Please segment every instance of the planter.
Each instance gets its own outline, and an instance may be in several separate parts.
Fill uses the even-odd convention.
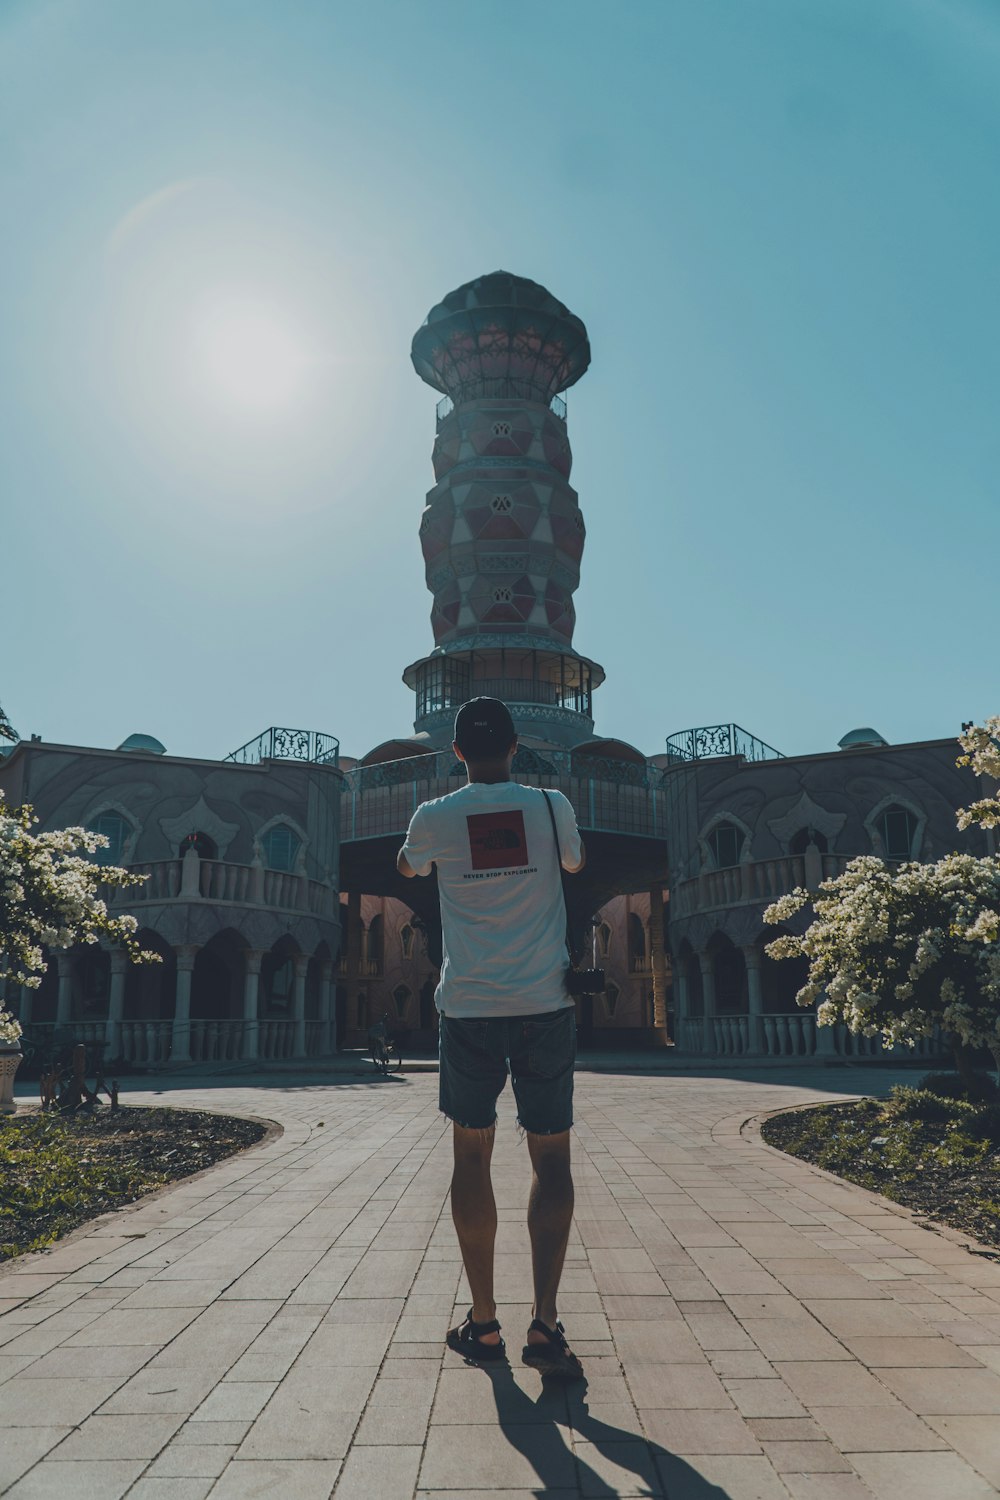
[[[20,1046],[8,1047],[0,1046],[0,1115],[10,1115],[16,1113],[16,1106],[13,1096],[14,1077],[23,1058]]]

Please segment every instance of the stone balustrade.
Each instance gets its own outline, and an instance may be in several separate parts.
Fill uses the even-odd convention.
[[[696,878],[679,883],[671,889],[671,909],[673,917],[685,917],[697,912],[749,904],[767,905],[796,888],[811,888],[804,855],[789,855],[756,861],[748,861],[723,869],[702,871]],[[823,854],[818,856],[819,864],[817,873],[822,880],[832,879],[843,872],[848,861],[846,856]]]
[[[679,1047],[685,1052],[701,1056],[728,1058],[744,1057],[810,1060],[919,1058],[930,1063],[942,1055],[942,1045],[937,1037],[921,1039],[913,1049],[903,1046],[885,1048],[880,1039],[854,1035],[841,1023],[826,1028],[818,1026],[814,1011],[802,1009],[792,1013],[764,1014],[759,1017],[761,1046],[756,1049],[752,1044],[754,1016],[747,1014],[709,1016],[710,1042],[706,1047],[706,1019],[702,1016],[684,1018],[680,1025]]]
[[[128,868],[133,872],[147,877],[143,885],[125,889],[103,888],[102,895],[111,908],[120,909],[142,905],[200,901],[308,913],[334,921],[338,915],[338,894],[332,887],[297,873],[266,869],[259,865],[247,865],[218,860],[200,859],[196,855],[160,861],[133,864]],[[186,869],[185,860],[193,861]]]

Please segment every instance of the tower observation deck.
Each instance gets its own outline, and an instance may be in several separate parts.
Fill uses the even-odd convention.
[[[597,663],[573,650],[574,603],[586,533],[577,495],[569,482],[572,461],[563,393],[586,372],[591,358],[585,324],[538,283],[500,271],[467,282],[434,307],[412,341],[412,361],[421,378],[442,394],[433,457],[435,479],[421,521],[420,536],[432,606],[433,651],[405,669],[404,682],[416,692],[415,730],[435,745],[450,745],[455,709],[474,695],[498,696],[509,704],[520,736],[567,748],[593,736],[592,693],[606,675]]]

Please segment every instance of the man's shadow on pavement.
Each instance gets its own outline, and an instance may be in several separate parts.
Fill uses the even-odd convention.
[[[687,1462],[637,1432],[610,1424],[592,1415],[587,1406],[587,1381],[566,1382],[555,1378],[544,1379],[538,1400],[533,1400],[517,1383],[507,1360],[479,1368],[491,1380],[500,1428],[509,1443],[534,1467],[541,1484],[538,1496],[578,1491],[589,1500],[614,1500],[621,1492],[617,1485],[598,1473],[587,1460],[579,1442],[592,1446],[602,1458],[636,1477],[627,1485],[627,1494],[661,1496],[666,1500],[729,1500],[728,1492],[705,1478]],[[575,1449],[568,1434],[577,1434]]]

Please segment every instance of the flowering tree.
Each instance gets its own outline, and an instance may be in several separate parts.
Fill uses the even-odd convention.
[[[783,934],[767,946],[772,958],[803,956],[809,961],[808,979],[795,998],[805,1007],[819,999],[818,1024],[845,1023],[851,1031],[911,1046],[938,1027],[951,1036],[959,1071],[969,1078],[966,1049],[988,1047],[1000,1063],[1000,859],[954,853],[934,863],[906,863],[894,869],[871,855],[853,859],[841,875],[822,884],[815,898],[800,888],[779,899],[764,912],[764,921],[772,925],[789,922],[811,902],[815,917],[800,935]],[[1000,770],[999,719],[992,719],[984,729],[968,729],[960,741],[966,753],[959,762],[990,776]],[[990,828],[1000,822],[1000,802],[989,798],[958,815],[962,828],[977,823]]]
[[[137,923],[133,915],[111,916],[99,894],[100,886],[123,888],[141,884],[146,877],[116,866],[100,865],[87,857],[108,846],[107,838],[80,827],[45,833],[32,832],[38,821],[27,806],[12,811],[0,796],[0,980],[8,980],[36,989],[46,969],[42,948],[65,949],[80,943],[94,943],[103,935],[123,947],[135,963],[161,961],[157,953],[141,950],[135,938]],[[14,1041],[21,1035],[18,1021],[8,1013],[0,1009],[0,1040]]]
[[[968,766],[978,774],[1000,782],[1000,715],[987,720],[985,726],[970,725],[963,728],[959,741],[965,753],[958,761],[959,765]],[[1000,798],[995,791],[991,797],[978,801],[958,813],[958,825],[961,830],[974,825],[990,828],[1000,827]]]

